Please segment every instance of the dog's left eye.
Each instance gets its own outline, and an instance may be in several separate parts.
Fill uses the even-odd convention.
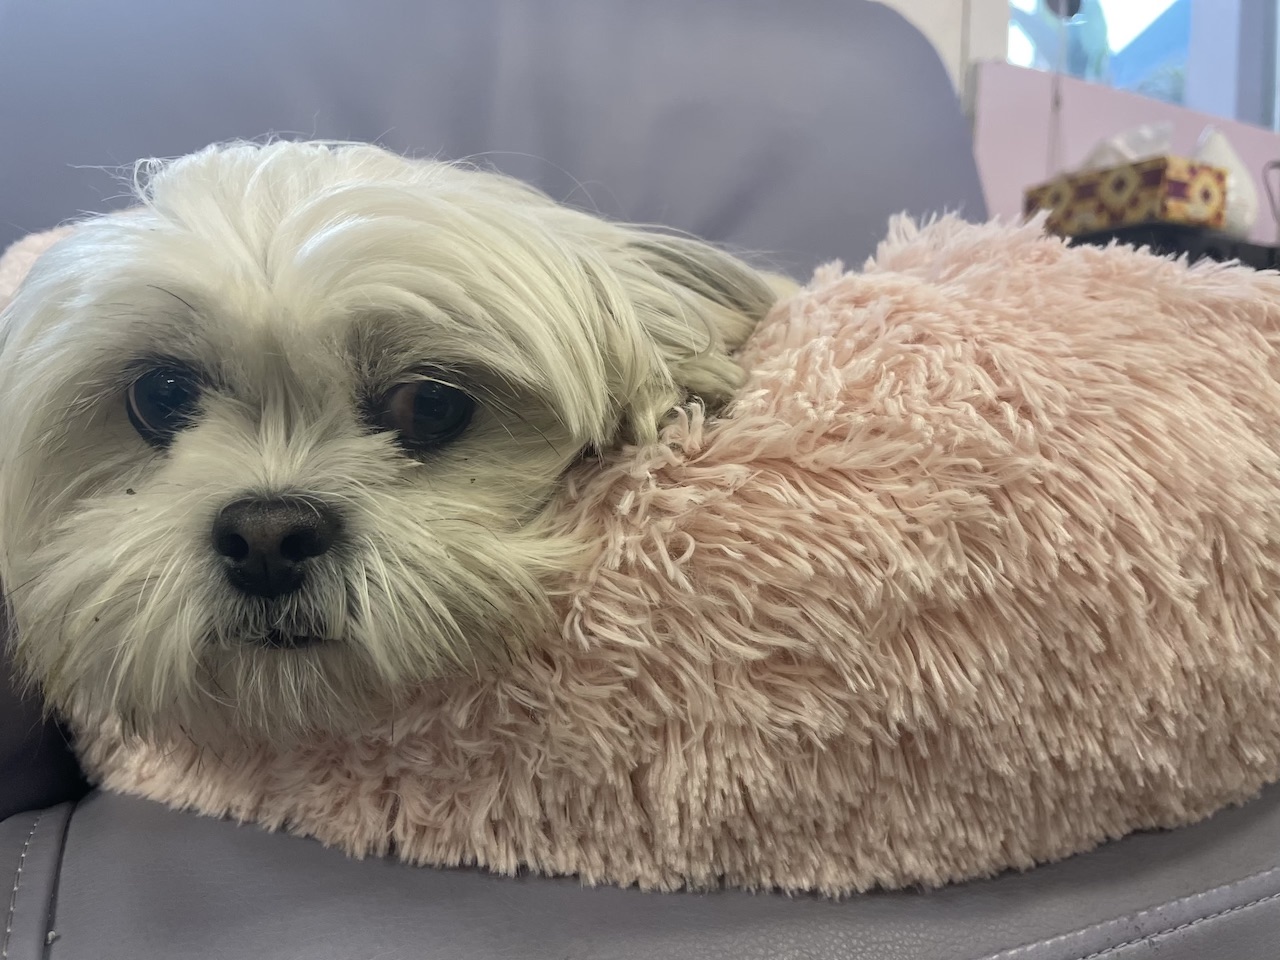
[[[198,380],[192,372],[178,367],[161,367],[144,373],[129,386],[126,397],[126,406],[130,421],[141,437],[153,446],[162,447],[169,444],[177,432],[189,423],[199,400],[200,392]]]
[[[386,395],[379,420],[384,428],[395,431],[402,445],[418,452],[440,447],[462,435],[475,413],[476,401],[461,389],[437,380],[425,379],[398,385]]]

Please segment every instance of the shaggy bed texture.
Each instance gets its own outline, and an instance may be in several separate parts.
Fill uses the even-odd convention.
[[[1280,774],[1280,277],[1231,266],[1188,266],[1127,249],[1071,248],[1030,228],[942,221],[922,229],[903,219],[860,274],[827,267],[764,323],[742,356],[751,381],[722,420],[682,408],[657,443],[572,474],[559,510],[599,546],[587,575],[565,589],[562,626],[498,674],[429,687],[395,722],[355,740],[318,742],[285,753],[258,746],[206,751],[176,735],[170,743],[126,742],[110,724],[80,730],[79,749],[90,772],[108,788],[317,837],[354,855],[392,853],[420,864],[478,864],[663,889],[728,885],[831,893],[954,881],[1063,857],[1137,829],[1183,825],[1249,797]]]

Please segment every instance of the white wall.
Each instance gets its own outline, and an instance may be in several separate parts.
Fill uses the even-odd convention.
[[[952,77],[953,82],[968,104],[970,91],[969,79],[971,65],[984,60],[1004,60],[1006,56],[1009,18],[1008,0],[879,0],[900,12],[930,39],[939,52]]]

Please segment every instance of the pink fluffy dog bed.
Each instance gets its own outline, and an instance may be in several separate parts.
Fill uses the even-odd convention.
[[[1280,772],[1280,278],[1235,267],[1187,266],[1126,249],[1070,248],[1033,227],[971,226],[948,220],[920,229],[903,220],[861,274],[827,267],[762,325],[742,356],[751,380],[722,420],[678,410],[658,444],[573,473],[559,510],[599,548],[585,578],[564,587],[562,626],[497,675],[432,686],[389,727],[280,754],[264,747],[125,742],[110,725],[81,729],[79,747],[89,770],[108,788],[309,835],[356,855],[392,853],[417,863],[517,868],[665,889],[719,884],[832,893],[959,880],[1066,856],[1137,829],[1181,825],[1248,798]],[[9,283],[41,240],[10,256]]]

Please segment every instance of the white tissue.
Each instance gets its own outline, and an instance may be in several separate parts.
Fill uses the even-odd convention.
[[[1100,141],[1086,157],[1080,168],[1083,171],[1102,169],[1136,162],[1152,157],[1172,153],[1173,124],[1168,121],[1154,124],[1144,124]]]
[[[1226,170],[1226,204],[1223,231],[1242,239],[1247,238],[1258,216],[1259,200],[1257,189],[1246,165],[1223,133],[1213,126],[1209,126],[1202,132],[1193,158]]]

